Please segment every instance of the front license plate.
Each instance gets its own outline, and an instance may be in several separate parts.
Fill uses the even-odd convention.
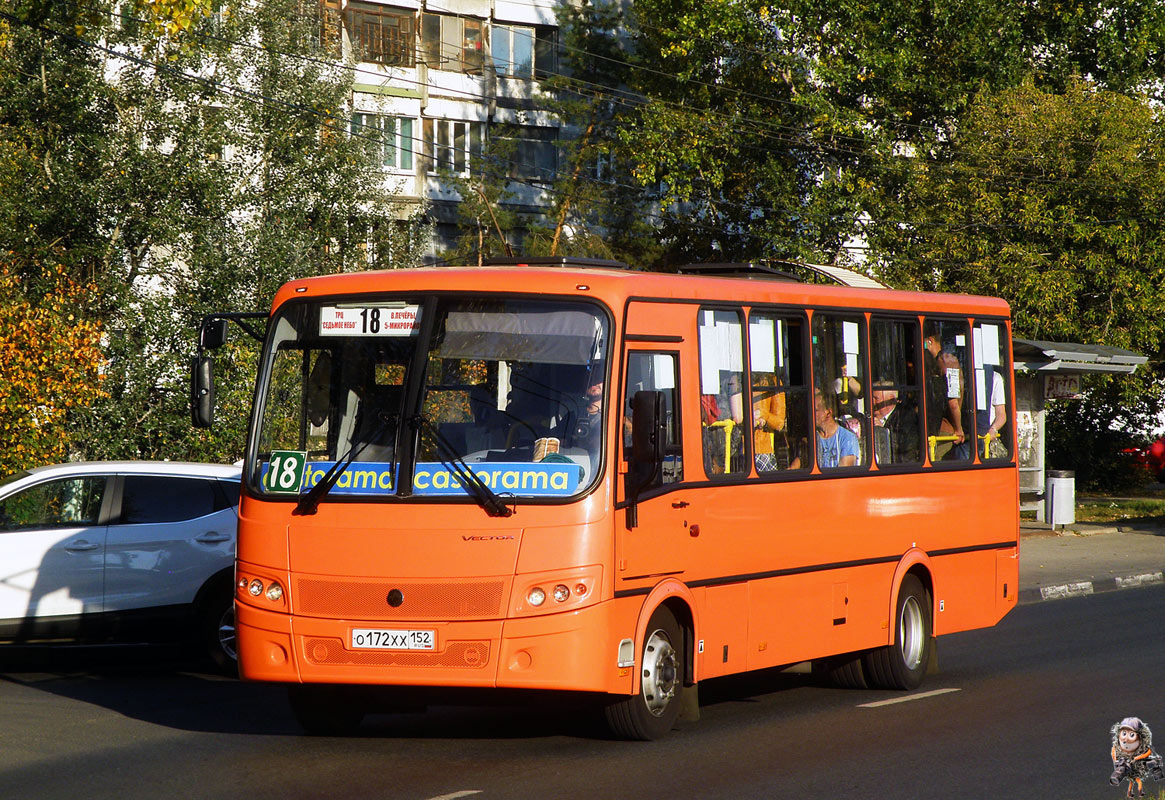
[[[374,629],[353,629],[351,633],[351,646],[355,649],[418,650],[435,650],[435,632],[431,630],[396,630]]]

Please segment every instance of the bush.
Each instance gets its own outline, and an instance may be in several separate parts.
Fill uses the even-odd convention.
[[[1133,393],[1130,397],[1128,382],[1109,380],[1091,389],[1080,399],[1048,402],[1046,422],[1046,468],[1074,470],[1077,489],[1101,492],[1120,491],[1144,484],[1153,477],[1127,450],[1149,446],[1152,439],[1147,432],[1157,426],[1162,404],[1159,391]],[[1138,384],[1144,386],[1143,378]]]

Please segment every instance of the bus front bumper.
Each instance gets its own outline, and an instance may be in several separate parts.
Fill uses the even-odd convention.
[[[486,687],[621,693],[630,692],[630,670],[617,667],[619,637],[612,633],[612,603],[601,603],[573,612],[503,620],[451,622],[383,623],[294,617],[237,603],[236,612],[240,676],[248,680],[293,683]],[[352,629],[387,629],[433,631],[436,642],[432,651],[353,648]]]

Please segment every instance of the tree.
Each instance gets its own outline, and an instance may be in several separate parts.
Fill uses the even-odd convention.
[[[1055,341],[1101,342],[1161,356],[1165,332],[1165,235],[1158,223],[1165,211],[1165,149],[1160,112],[1148,102],[1101,89],[1081,79],[1057,95],[1039,89],[1032,83],[979,97],[948,144],[929,159],[915,161],[907,216],[917,224],[883,228],[873,241],[886,256],[885,274],[897,285],[998,295],[1011,301],[1017,335]]]
[[[1159,424],[1164,405],[1159,388],[1153,392],[1134,394],[1125,391],[1127,382],[1109,381],[1096,385],[1081,399],[1057,401],[1049,405],[1046,421],[1046,462],[1050,468],[1073,470],[1077,486],[1093,491],[1113,491],[1146,482],[1150,477],[1144,466],[1124,450],[1149,446],[1151,438],[1144,434]]]
[[[59,35],[58,31],[72,31],[81,21],[71,4],[31,4],[24,9],[29,21],[10,13],[0,17],[0,251],[14,253],[13,266],[23,277],[35,282],[38,270],[60,267],[77,282],[95,281],[109,240],[96,221],[102,219],[103,180],[110,163],[110,141],[116,121],[114,92],[102,77],[103,63],[98,53],[70,35]]]
[[[419,241],[408,220],[399,220],[367,136],[351,135],[343,108],[351,93],[354,71],[328,54],[314,4],[308,13],[293,0],[222,7],[214,17],[197,16],[177,37],[142,28],[149,20],[106,8],[85,18],[81,36],[75,19],[50,13],[40,22],[9,20],[12,44],[0,52],[0,246],[18,254],[20,264],[34,265],[55,250],[71,276],[90,279],[98,288],[90,311],[104,323],[107,396],[73,418],[76,453],[89,457],[236,459],[241,455],[254,368],[254,350],[240,349],[238,361],[219,356],[221,426],[210,434],[189,428],[186,361],[193,349],[197,322],[206,313],[225,310],[265,311],[276,288],[290,278],[325,272],[417,263]]]
[[[895,285],[1003,296],[1011,302],[1016,336],[1044,340],[1107,344],[1148,354],[1152,360],[1131,377],[1089,377],[1085,399],[1051,406],[1048,433],[1050,464],[1075,471],[1082,486],[1109,489],[1130,475],[1119,451],[1138,444],[1144,433],[1157,425],[1163,407],[1159,366],[1165,353],[1165,234],[1158,223],[1165,211],[1165,143],[1160,109],[1148,101],[1105,90],[1079,79],[1058,94],[1039,89],[1030,81],[1016,88],[978,97],[951,140],[930,159],[917,159],[906,206],[911,225],[881,227],[874,241],[883,257],[880,267]]]
[[[1159,3],[1129,3],[1118,9],[1107,3],[1011,3],[1000,0],[956,0],[938,5],[928,0],[844,0],[828,4],[799,0],[777,7],[757,1],[639,0],[629,27],[635,39],[626,86],[637,101],[624,109],[621,135],[634,162],[630,173],[649,191],[659,187],[662,204],[659,233],[668,251],[662,261],[791,256],[830,261],[850,261],[849,239],[914,221],[900,201],[913,177],[911,158],[927,158],[954,134],[975,97],[1016,87],[1026,79],[1053,92],[1063,92],[1077,74],[1091,76],[1102,88],[1129,93],[1156,84],[1165,50],[1165,13]]]
[[[542,82],[543,105],[561,121],[559,168],[547,194],[550,205],[544,218],[530,225],[525,247],[530,254],[551,256],[576,255],[617,259],[636,264],[650,263],[656,253],[654,232],[655,198],[650,192],[641,191],[628,176],[634,162],[624,148],[619,132],[628,120],[629,96],[629,65],[622,11],[614,6],[585,4],[559,7],[558,13],[560,29],[560,72],[548,75]]]
[[[44,267],[36,289],[23,279],[9,255],[0,259],[0,376],[0,474],[6,475],[20,469],[63,460],[69,455],[70,417],[102,398],[104,357],[100,347],[101,326],[84,312],[94,289],[74,283],[59,265]]]

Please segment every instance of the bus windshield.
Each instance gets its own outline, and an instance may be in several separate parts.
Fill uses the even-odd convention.
[[[412,296],[403,298],[353,298],[287,303],[272,320],[270,341],[261,370],[258,415],[250,450],[248,479],[254,492],[295,497],[324,481],[327,497],[372,500],[412,496],[481,497],[481,484],[500,498],[570,498],[593,484],[601,464],[608,316],[594,304],[567,301],[506,298]]]

